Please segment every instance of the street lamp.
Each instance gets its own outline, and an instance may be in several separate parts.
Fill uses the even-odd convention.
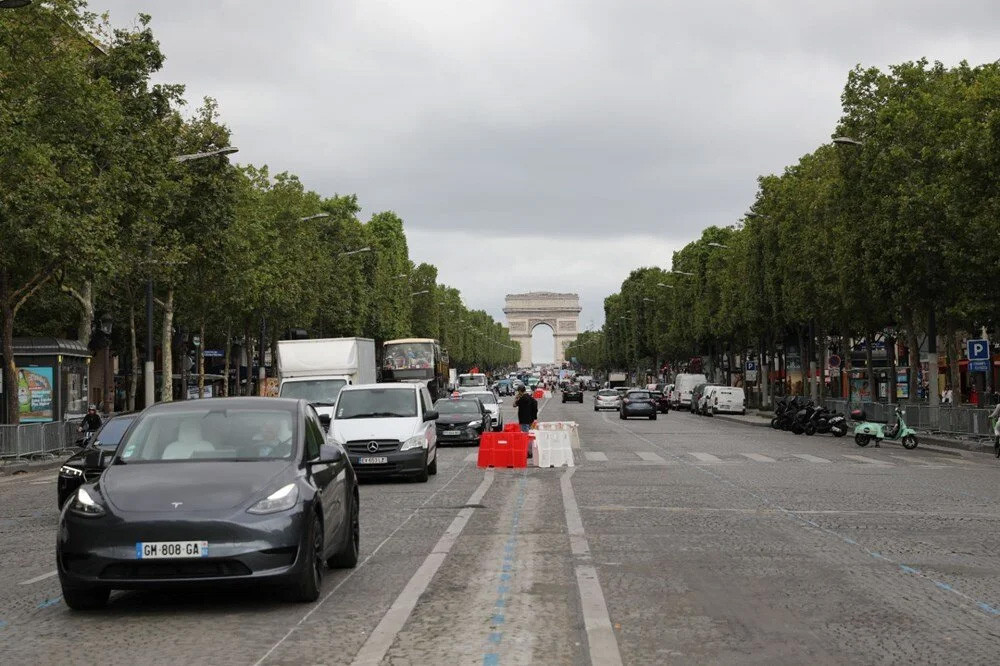
[[[145,407],[155,404],[155,370],[153,336],[153,316],[154,300],[152,271],[149,272],[146,287],[146,359],[144,365],[144,377]],[[182,163],[210,157],[230,155],[239,151],[236,147],[228,146],[213,151],[175,156],[171,159],[178,163]],[[152,254],[152,237],[148,243],[148,254]],[[17,3],[25,0],[0,0],[1,2],[12,3]]]
[[[709,242],[707,245],[710,247],[729,249],[729,246],[721,243],[715,242]]]
[[[0,9],[12,9],[21,8],[30,5],[32,2],[32,0],[0,0]]]
[[[675,289],[675,286],[666,284],[661,282],[656,284],[658,285],[657,286],[661,288]]]
[[[840,136],[832,139],[833,144],[844,145],[860,146],[864,145],[863,142],[853,138],[845,136]]]
[[[322,212],[316,214],[304,217],[298,219],[299,222],[304,222],[313,220],[326,218],[330,217],[330,213]]]
[[[424,294],[430,293],[429,290],[422,290],[420,291],[414,292],[410,294],[411,297]]]
[[[672,269],[669,272],[674,274],[678,274],[688,276],[692,276],[696,275],[693,273]]]

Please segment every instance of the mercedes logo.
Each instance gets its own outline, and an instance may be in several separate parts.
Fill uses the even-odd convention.
[[[379,446],[378,442],[374,441],[370,441],[367,446],[367,450],[371,453],[375,453],[379,450]]]

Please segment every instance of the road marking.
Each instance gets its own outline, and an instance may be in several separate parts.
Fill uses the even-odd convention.
[[[775,459],[765,455],[753,453],[741,453],[741,455],[748,458],[753,461],[762,462],[768,463],[775,462]]]
[[[687,452],[692,456],[698,459],[699,461],[707,463],[720,463],[723,461],[716,456],[708,453],[696,452]]]
[[[259,666],[272,654],[328,600],[349,580],[372,560],[387,543],[424,508],[428,505],[466,470],[468,466],[462,465],[446,483],[431,494],[418,506],[377,545],[370,554],[369,554],[352,569],[321,599],[293,626],[256,662],[254,666]]]
[[[858,455],[844,454],[843,457],[851,459],[864,464],[883,466],[893,466],[893,463]]]
[[[468,454],[464,459],[465,462],[477,462],[478,458],[478,452],[475,452]]]
[[[594,451],[585,451],[584,454],[588,461],[597,462],[608,462],[608,457],[604,452]]]
[[[571,552],[577,560],[575,571],[587,636],[591,663],[609,666],[617,666],[622,664],[617,640],[611,623],[602,589],[598,577],[596,567],[592,565],[589,546],[571,483],[571,479],[576,468],[571,468],[564,473],[560,479],[566,522],[570,540]]]
[[[926,459],[916,458],[912,456],[890,453],[889,456],[907,464],[907,465],[925,468],[938,469],[947,468],[950,466],[946,464],[944,459]]]
[[[54,478],[53,479],[49,479],[37,481],[29,482],[29,485],[40,485],[54,483],[58,480]]]
[[[667,461],[657,454],[652,452],[636,452],[636,455],[640,457],[643,461],[653,462],[662,464],[666,464]]]
[[[792,454],[793,456],[804,460],[808,462],[817,463],[830,463],[831,461],[827,459],[812,455],[808,454]]]
[[[352,664],[360,666],[376,666],[380,664],[410,616],[420,597],[426,590],[434,576],[444,561],[474,512],[474,507],[462,508],[445,532],[414,574],[355,656]],[[467,505],[479,504],[494,480],[494,470],[487,469],[483,481],[466,502]]]
[[[36,583],[56,575],[58,573],[56,569],[49,572],[27,580],[23,581],[18,584],[22,585],[27,585]]]

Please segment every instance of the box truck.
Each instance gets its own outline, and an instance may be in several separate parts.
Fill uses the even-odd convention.
[[[376,382],[376,364],[374,339],[352,337],[302,340],[284,340],[278,342],[278,353],[279,397],[304,398],[314,405],[320,415],[332,416],[334,404],[341,389],[346,385],[372,384]]]

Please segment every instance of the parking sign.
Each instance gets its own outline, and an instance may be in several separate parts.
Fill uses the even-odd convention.
[[[989,341],[984,339],[973,339],[967,341],[967,354],[969,361],[969,370],[976,372],[985,372],[989,371],[990,355]]]

